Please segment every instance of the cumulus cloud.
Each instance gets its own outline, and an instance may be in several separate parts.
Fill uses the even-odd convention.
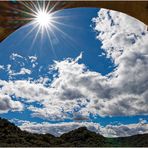
[[[148,131],[148,124],[145,122],[141,122],[134,124],[125,124],[113,125],[101,126],[100,124],[91,122],[70,122],[66,123],[66,122],[52,124],[47,122],[40,123],[25,121],[19,121],[20,126],[19,127],[23,130],[25,130],[34,133],[49,133],[53,135],[58,136],[62,135],[62,134],[78,128],[81,127],[87,127],[87,129],[93,131],[102,135],[106,137],[121,137],[133,135],[147,133]],[[17,122],[16,120],[15,122]]]
[[[113,125],[108,125],[104,127],[101,129],[101,133],[105,136],[110,137],[110,136],[113,137],[124,137],[134,135],[148,133],[148,125],[147,123],[143,123],[139,122],[140,123],[133,124],[129,124],[125,125],[127,124]]]
[[[12,76],[21,75],[26,75],[26,74],[30,75],[31,74],[31,70],[30,70],[26,68],[21,68],[20,71],[15,73],[16,72],[12,72],[10,75]]]
[[[24,130],[34,133],[40,133],[44,134],[45,133],[49,133],[53,135],[58,136],[62,135],[62,134],[78,128],[81,127],[82,127],[86,126],[89,130],[94,131],[95,131],[95,132],[99,130],[100,132],[99,127],[99,125],[95,123],[91,122],[90,123],[88,122],[82,122],[84,123],[78,122],[67,122],[69,123],[65,122],[57,123],[54,124],[46,122],[40,123],[25,121],[18,121],[20,122],[16,121],[15,119],[15,122],[17,122],[21,125],[19,127],[23,130]]]
[[[0,85],[4,87],[1,88],[1,94],[14,95],[18,98],[23,98],[27,100],[28,102],[32,102],[36,101],[39,102],[44,99],[47,99],[49,94],[48,92],[48,88],[45,87],[41,84],[37,84],[28,80],[22,80],[10,81],[6,82],[8,81],[2,81],[1,79],[0,84]]]
[[[6,95],[1,95],[0,93],[0,114],[2,113],[6,113],[10,110],[13,111],[22,111],[23,109],[23,104],[21,102],[12,100],[10,96]]]
[[[4,70],[4,65],[0,65],[0,70]]]
[[[11,79],[15,78],[15,76],[22,75],[29,75],[33,72],[29,69],[32,69],[36,67],[38,65],[37,58],[36,56],[27,56],[25,57],[21,55],[16,53],[12,53],[10,56],[11,64],[8,64],[7,66],[7,70],[6,70],[10,80]]]
[[[30,59],[32,63],[37,61],[37,56],[29,56],[29,60]]]
[[[23,59],[24,57],[16,53],[12,53],[10,57],[10,59],[15,60],[17,59],[15,58],[19,58]]]
[[[135,19],[131,17],[119,12],[102,9],[98,12],[98,17],[93,19],[96,25],[95,30],[99,33],[97,37],[102,43],[102,47],[106,53],[107,57],[111,58],[114,62],[117,67],[115,71],[108,75],[111,77],[110,82],[114,88],[111,91],[110,96],[111,98],[106,106],[106,110],[103,111],[103,114],[110,114],[116,115],[117,113],[122,114],[130,115],[141,114],[141,113],[146,114],[148,113],[147,107],[147,98],[145,94],[147,94],[148,82],[148,74],[147,76],[148,70],[148,42],[147,44],[148,37],[147,26]]]
[[[28,57],[31,63],[32,63],[32,67],[34,68],[38,65],[37,58],[38,60],[37,56],[30,56]]]

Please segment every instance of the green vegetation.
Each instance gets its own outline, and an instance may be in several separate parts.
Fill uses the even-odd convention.
[[[12,123],[11,123],[5,119],[0,119],[0,147],[8,147],[6,146],[12,147],[10,146],[17,147],[66,147],[73,147],[77,146],[82,147],[115,147],[119,146],[126,147],[140,147],[140,146],[144,147],[148,147],[148,134],[138,135],[128,137],[114,138],[106,138],[94,132],[89,131],[86,127],[82,127],[72,131],[68,133],[66,133],[59,137],[54,137],[53,135],[49,134],[35,134],[24,131],[22,131]]]

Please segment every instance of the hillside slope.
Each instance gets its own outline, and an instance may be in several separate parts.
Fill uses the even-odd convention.
[[[87,130],[87,128],[86,127],[82,127],[72,131],[64,134],[59,137],[56,137],[50,134],[35,134],[24,131],[23,131],[12,123],[5,119],[0,119],[0,147],[10,146],[17,147],[28,147],[26,146],[32,147],[36,146],[37,147],[48,147],[53,146],[51,147],[57,146],[55,147],[65,146],[69,147],[77,146],[82,147],[80,146],[91,147],[102,147],[106,146],[110,147],[120,146],[125,147],[123,146],[136,147],[140,147],[140,146],[144,147],[148,147],[148,134],[129,136],[131,137],[111,138],[106,138],[94,132]]]

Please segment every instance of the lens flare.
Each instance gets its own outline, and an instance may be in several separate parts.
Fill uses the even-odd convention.
[[[26,1],[20,1],[20,2],[24,7],[26,9],[22,10],[18,9],[16,10],[22,14],[26,15],[25,20],[31,21],[26,26],[27,28],[28,26],[30,30],[23,36],[22,41],[24,41],[27,37],[31,35],[31,33],[34,33],[34,36],[31,44],[30,49],[32,49],[37,40],[41,43],[41,47],[43,44],[43,42],[45,38],[49,39],[49,50],[50,48],[53,52],[56,57],[56,54],[54,50],[55,39],[56,41],[61,40],[63,41],[61,42],[66,41],[68,44],[70,40],[72,42],[70,43],[77,44],[77,42],[69,35],[63,29],[63,27],[74,28],[76,27],[63,23],[62,19],[68,18],[66,19],[72,19],[72,17],[68,15],[62,15],[58,14],[58,11],[56,12],[59,3],[58,2],[52,3],[49,2],[51,1],[30,1],[30,3],[29,3]],[[30,28],[29,26],[31,26],[31,30]],[[58,32],[58,36],[57,34]]]
[[[42,11],[40,10],[37,14],[35,20],[38,24],[39,25],[42,27],[46,27],[50,25],[52,21],[52,15],[44,11]]]
[[[50,14],[49,16],[46,12],[40,11],[39,13],[38,11],[37,18],[34,19],[38,22],[36,23],[40,23],[38,24],[42,26],[47,26],[50,22],[51,19]]]

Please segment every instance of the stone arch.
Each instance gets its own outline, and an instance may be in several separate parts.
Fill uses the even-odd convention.
[[[147,25],[148,25],[148,1],[93,1],[95,0],[89,1],[80,1],[76,0],[74,1],[51,1],[50,4],[51,7],[56,4],[56,6],[53,11],[69,8],[86,7],[104,8],[119,11],[125,13],[136,18],[141,21]],[[23,25],[27,23],[28,21],[22,19],[28,17],[27,15],[23,16],[19,10],[18,12],[19,9],[24,10],[26,9],[22,3],[22,0],[21,2],[17,1],[1,1],[0,4],[0,15],[1,13],[0,20],[0,41],[4,40],[7,36]],[[31,5],[31,1],[27,1],[28,5],[30,3]]]

